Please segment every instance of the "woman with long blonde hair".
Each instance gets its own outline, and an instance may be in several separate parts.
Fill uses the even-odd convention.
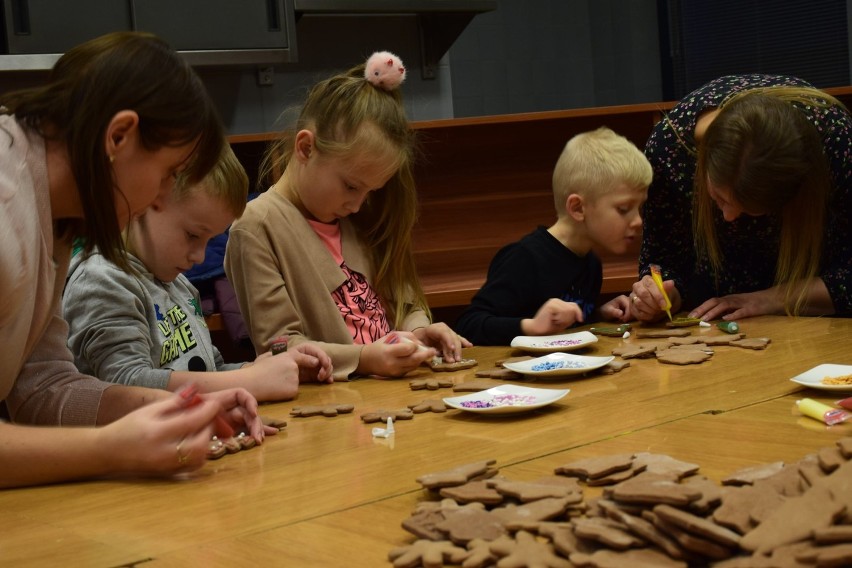
[[[640,257],[640,280],[634,284],[631,296],[637,318],[648,321],[660,318],[665,300],[648,275],[651,262],[661,266],[673,310],[688,310],[692,318],[731,320],[766,314],[813,315],[847,315],[851,313],[852,257],[850,222],[852,215],[852,181],[849,176],[852,118],[846,108],[834,98],[797,78],[765,75],[724,76],[691,93],[657,124],[644,150],[655,170],[645,209],[645,229]]]

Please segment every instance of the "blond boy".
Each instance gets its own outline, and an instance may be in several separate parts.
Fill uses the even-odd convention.
[[[651,166],[641,151],[631,142],[606,127],[573,136],[567,143],[554,168],[553,188],[557,219],[550,227],[540,226],[519,241],[506,246],[497,253],[490,264],[486,281],[456,324],[456,331],[476,345],[507,345],[517,335],[546,335],[559,333],[572,326],[590,321],[594,317],[611,321],[627,321],[632,319],[628,298],[622,295],[595,309],[602,282],[602,265],[595,251],[618,255],[626,253],[641,236],[642,221],[640,208],[646,199],[652,176]]]

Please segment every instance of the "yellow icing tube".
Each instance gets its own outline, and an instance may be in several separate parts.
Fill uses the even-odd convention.
[[[661,292],[666,304],[664,309],[667,314],[670,321],[672,320],[671,310],[672,304],[664,288],[663,283],[660,266],[655,264],[650,264],[651,275],[653,280]]]
[[[832,425],[844,422],[852,416],[850,413],[844,410],[835,408],[817,401],[809,398],[805,398],[797,401],[797,405],[800,412],[804,415],[823,422],[828,425]]]

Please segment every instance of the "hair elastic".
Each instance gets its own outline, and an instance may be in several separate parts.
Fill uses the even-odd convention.
[[[365,67],[365,77],[368,82],[377,87],[387,91],[391,91],[396,89],[404,82],[406,75],[406,70],[400,58],[394,54],[388,51],[379,51],[372,54],[367,60]]]

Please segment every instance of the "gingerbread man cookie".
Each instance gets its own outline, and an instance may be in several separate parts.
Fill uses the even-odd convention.
[[[441,356],[437,356],[426,362],[432,371],[441,372],[447,372],[467,369],[475,366],[479,363],[474,359],[464,358],[458,361],[450,363],[444,361]]]
[[[420,402],[415,404],[409,404],[408,407],[412,412],[417,413],[431,412],[440,413],[446,412],[447,410],[446,404],[440,399],[425,399]]]
[[[442,388],[449,388],[453,387],[455,383],[452,379],[416,379],[409,382],[410,390],[421,390],[425,389],[432,390],[436,390]]]
[[[355,406],[351,404],[328,404],[326,405],[304,406],[299,406],[295,407],[290,411],[290,415],[296,417],[308,417],[321,415],[327,417],[333,417],[338,415],[352,412]]]
[[[405,408],[406,409],[392,410],[387,410],[383,409],[362,414],[360,417],[364,423],[387,422],[388,418],[391,418],[394,422],[398,420],[408,420],[413,418],[413,413],[411,409]]]

